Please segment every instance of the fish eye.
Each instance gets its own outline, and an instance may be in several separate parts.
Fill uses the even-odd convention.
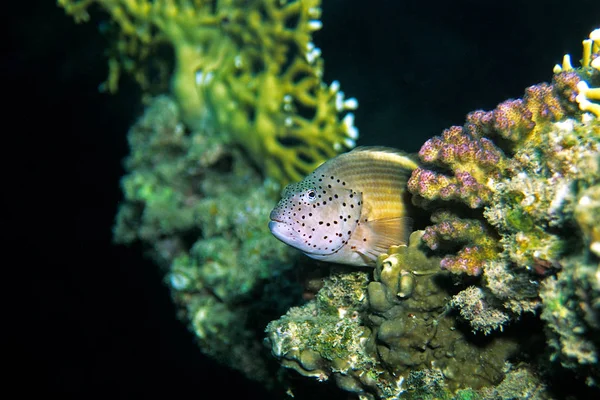
[[[311,189],[309,191],[308,189],[307,196],[309,200],[314,200],[316,197],[316,191]]]

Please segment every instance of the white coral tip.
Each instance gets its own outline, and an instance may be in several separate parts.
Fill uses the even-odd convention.
[[[354,126],[353,126],[349,128],[347,132],[348,136],[354,140],[358,139],[359,135],[359,129]]]
[[[578,92],[584,94],[589,90],[589,88],[588,83],[582,80],[578,82],[577,87]]]
[[[563,58],[562,65],[562,69],[565,70],[572,70],[573,68],[571,61],[571,58],[569,54],[565,54]]]
[[[340,85],[339,81],[335,80],[331,83],[329,89],[331,93],[335,93],[339,90],[340,86]]]
[[[553,72],[554,74],[558,74],[558,73],[562,72],[562,68],[559,64],[555,64],[554,69],[553,67]]]
[[[358,108],[358,100],[355,98],[348,98],[344,103],[344,108],[347,110],[354,110]]]
[[[317,48],[318,47],[314,47],[306,53],[306,59],[310,65],[311,64],[321,55],[321,49]]]
[[[346,127],[352,126],[354,123],[354,114],[350,112],[348,112],[343,119],[343,122]]]
[[[344,109],[344,92],[342,91],[340,91],[336,93],[335,105],[337,112],[345,110]]]
[[[322,27],[322,22],[319,20],[316,19],[308,21],[308,26],[309,30],[314,31],[320,30]]]

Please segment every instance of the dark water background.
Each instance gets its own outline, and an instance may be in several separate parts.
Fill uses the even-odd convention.
[[[40,390],[84,399],[106,394],[111,398],[138,398],[170,393],[170,399],[187,392],[197,398],[218,398],[208,394],[217,390],[221,399],[268,398],[260,386],[202,356],[183,323],[179,321],[157,268],[143,257],[141,248],[111,246],[111,226],[121,195],[117,181],[123,173],[121,161],[127,154],[125,133],[142,110],[136,85],[125,77],[116,96],[97,93],[98,84],[106,78],[105,41],[96,28],[103,15],[95,12],[90,23],[77,25],[49,0],[16,3],[5,8],[2,72],[5,90],[4,116],[10,123],[2,136],[16,138],[19,145],[4,144],[5,154],[18,158],[7,171],[5,193],[17,193],[25,212],[11,238],[25,250],[7,249],[22,261],[9,265],[20,277],[18,281],[4,279],[13,299],[7,304],[23,321],[21,338],[28,340],[19,357],[19,367],[13,369],[30,377],[21,390]],[[552,68],[567,51],[578,61],[581,51],[581,42],[600,21],[600,1],[551,1],[488,1],[458,0],[448,2],[325,0],[323,7],[323,30],[315,35],[315,44],[323,50],[327,83],[336,78],[347,95],[360,99],[355,121],[361,133],[359,144],[389,145],[416,152],[425,139],[454,124],[463,124],[465,113],[479,108],[490,109],[507,98],[521,97],[526,86],[551,79]],[[5,218],[17,220],[11,209]],[[347,398],[343,393],[333,390],[337,398]],[[13,172],[26,172],[24,180]]]

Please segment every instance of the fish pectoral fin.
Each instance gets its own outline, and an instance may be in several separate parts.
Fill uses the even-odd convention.
[[[366,224],[371,234],[369,241],[369,250],[373,253],[379,255],[388,251],[390,246],[395,245],[403,245],[408,243],[408,239],[412,230],[413,220],[408,217],[399,217],[395,218],[388,218],[368,221]]]

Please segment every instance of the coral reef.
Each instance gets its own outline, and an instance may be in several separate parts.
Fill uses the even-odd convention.
[[[541,316],[547,323],[547,332],[552,353],[551,357],[569,369],[573,369],[586,377],[586,383],[591,386],[600,386],[600,369],[598,365],[600,354],[600,267],[598,245],[600,221],[600,185],[596,185],[580,192],[574,206],[574,217],[583,236],[583,251],[571,254],[561,260],[562,269],[559,273],[543,282],[540,291],[544,306]],[[597,167],[600,171],[600,157]]]
[[[323,380],[333,378],[342,389],[358,394],[360,398],[406,399],[451,398],[453,393],[462,389],[476,389],[500,383],[503,378],[504,361],[519,348],[514,339],[497,337],[486,340],[485,347],[468,341],[455,318],[450,315],[446,307],[452,285],[449,272],[439,272],[439,258],[426,256],[420,248],[422,231],[411,234],[410,246],[392,246],[390,253],[379,256],[373,279],[369,278],[370,273],[340,271],[325,280],[324,286],[313,300],[301,307],[295,307],[279,320],[271,322],[267,328],[267,341],[273,353],[284,366],[295,370],[301,374]]]
[[[131,129],[128,136],[132,154],[124,161],[128,172],[121,181],[125,198],[119,209],[113,235],[117,243],[140,241],[145,245],[150,256],[163,270],[182,319],[190,322],[190,327],[197,336],[200,349],[234,369],[240,370],[248,377],[272,386],[275,380],[270,360],[262,347],[259,334],[268,321],[283,313],[301,297],[301,287],[291,283],[294,276],[292,252],[286,245],[274,242],[264,221],[272,206],[274,184],[262,180],[237,150],[226,147],[211,136],[196,132],[186,132],[180,120],[178,107],[170,97],[162,96],[152,100],[146,112]]]
[[[597,198],[600,185],[600,124],[597,101],[600,78],[600,30],[595,30],[584,43],[582,66],[575,70],[566,55],[561,66],[556,65],[552,84],[544,83],[527,88],[523,99],[505,101],[492,111],[476,111],[469,114],[465,126],[448,128],[441,137],[432,138],[424,144],[419,153],[424,165],[414,172],[408,184],[416,205],[432,211],[432,224],[425,229],[424,241],[430,249],[443,254],[440,266],[453,273],[482,276],[481,280],[454,296],[450,304],[459,310],[462,317],[470,322],[473,330],[491,333],[525,312],[533,312],[541,307],[541,317],[546,322],[553,359],[559,359],[563,365],[586,374],[588,384],[597,386],[600,373],[597,364],[600,321],[598,246],[598,227],[600,223]]]
[[[545,385],[539,381],[539,378],[530,370],[524,366],[513,367],[510,363],[506,363],[505,368],[506,375],[503,381],[498,385],[492,388],[486,388],[482,390],[483,399],[496,400],[526,399],[535,400],[542,400],[548,398]]]
[[[88,20],[87,8],[96,2],[111,16],[108,29],[118,36],[109,55],[109,77],[103,88],[114,93],[122,70],[132,74],[146,93],[147,109],[127,135],[131,149],[122,183],[124,195],[113,232],[116,243],[141,242],[163,271],[181,318],[189,323],[203,352],[271,388],[282,386],[277,364],[322,381],[332,379],[342,389],[365,399],[470,399],[547,398],[546,387],[535,368],[514,359],[527,349],[529,332],[510,332],[509,323],[526,313],[540,312],[548,342],[548,359],[585,377],[587,385],[599,387],[600,289],[600,184],[599,33],[595,30],[585,42],[581,68],[573,68],[567,56],[551,81],[527,88],[522,99],[506,100],[494,110],[469,113],[465,125],[452,127],[425,143],[419,154],[423,164],[414,171],[408,185],[414,204],[429,213],[432,224],[412,234],[408,245],[392,247],[378,258],[375,270],[337,269],[320,284],[312,280],[307,304],[297,307],[302,288],[297,282],[299,260],[294,252],[271,236],[266,221],[281,183],[299,179],[327,158],[354,146],[358,133],[352,122],[356,99],[345,99],[338,83],[324,84],[321,54],[311,41],[312,32],[321,28],[319,0],[231,0],[220,2],[172,0],[57,0],[78,21]],[[164,45],[173,51],[173,60],[157,55]],[[172,95],[152,96],[170,84]]]
[[[110,14],[117,39],[110,53],[109,77],[104,86],[111,92],[115,92],[122,69],[132,74],[144,90],[164,93],[167,87],[166,77],[171,76],[170,85],[186,126],[195,130],[203,130],[206,126],[219,127],[212,133],[242,146],[266,175],[283,183],[300,179],[321,163],[342,151],[354,147],[359,132],[353,125],[354,115],[347,111],[357,108],[356,98],[345,99],[337,81],[328,86],[322,81],[323,67],[321,52],[312,42],[312,33],[321,28],[319,0],[233,0],[214,2],[203,0],[188,1],[184,0],[57,0],[60,5],[79,22],[89,20],[88,7],[95,2]],[[173,72],[169,75],[171,59],[158,56],[161,46],[172,49],[174,56]],[[151,71],[159,71],[158,76],[151,75]]]
[[[267,343],[283,366],[319,380],[334,379],[340,388],[358,394],[360,399],[391,398],[503,399],[518,398],[544,399],[553,397],[537,366],[521,361],[531,343],[548,342],[545,353],[535,360],[546,367],[567,368],[589,386],[599,386],[600,290],[599,238],[600,214],[600,121],[595,113],[596,87],[600,84],[598,30],[584,44],[582,67],[575,69],[566,62],[555,73],[551,84],[544,83],[527,88],[523,99],[505,101],[492,111],[476,111],[468,115],[466,125],[452,127],[423,144],[419,155],[423,164],[414,171],[408,185],[415,206],[429,211],[432,224],[412,234],[409,245],[394,247],[379,257],[374,273],[340,271],[328,278],[316,297],[303,307],[296,307],[267,327]],[[546,334],[508,325],[526,313],[540,315],[521,322],[543,326]]]

